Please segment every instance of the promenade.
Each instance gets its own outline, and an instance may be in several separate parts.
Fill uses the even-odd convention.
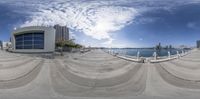
[[[191,52],[191,53],[177,59],[172,60],[163,62],[153,63],[145,62],[147,63],[139,63],[122,59],[106,53],[101,50],[93,50],[84,54],[78,53],[67,53],[62,57],[58,56],[53,59],[43,58],[37,55],[29,55],[25,54],[9,53],[4,51],[0,51],[0,98],[3,99],[53,99],[92,99],[96,98],[101,99],[170,99],[198,99],[200,96],[200,50],[195,50]]]

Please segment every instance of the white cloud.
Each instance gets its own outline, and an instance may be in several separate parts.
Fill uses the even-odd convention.
[[[72,2],[66,2],[62,3],[58,2],[51,3],[47,5],[38,7],[40,8],[38,12],[34,12],[33,14],[28,21],[21,25],[22,27],[27,26],[36,26],[40,25],[47,26],[52,26],[56,24],[65,25],[74,30],[76,30],[82,32],[87,35],[95,39],[100,40],[105,40],[110,43],[112,43],[112,38],[110,35],[110,33],[120,30],[124,27],[132,22],[134,18],[138,13],[134,8],[119,6],[117,6],[109,5],[109,2],[86,2],[76,2],[70,1]]]
[[[195,22],[189,22],[187,25],[188,28],[194,29],[199,28],[197,27]]]
[[[143,12],[162,8],[167,9],[181,5],[192,3],[198,3],[200,0],[164,0],[166,1],[160,0],[0,0],[0,3],[4,4],[4,3],[19,7],[29,8],[22,11],[16,11],[22,13],[28,13],[28,17],[26,22],[20,26],[25,26],[40,25],[51,26],[57,24],[63,25],[67,25],[70,29],[81,32],[91,37],[100,41],[106,41],[101,44],[106,45],[113,45],[114,38],[110,35],[114,32],[120,30],[131,23],[132,23],[135,17]],[[155,19],[140,19],[139,23],[149,22],[153,22]],[[190,23],[188,27],[192,26]],[[74,35],[77,36],[79,35]]]
[[[143,41],[143,38],[139,38],[140,41]]]

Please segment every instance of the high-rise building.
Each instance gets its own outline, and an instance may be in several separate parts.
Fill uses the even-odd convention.
[[[54,27],[56,31],[56,40],[55,38],[56,42],[57,42],[69,40],[69,29],[65,26],[55,25]]]
[[[3,45],[1,39],[0,42],[0,49],[3,49]]]
[[[200,40],[198,40],[197,43],[197,48],[200,48]]]

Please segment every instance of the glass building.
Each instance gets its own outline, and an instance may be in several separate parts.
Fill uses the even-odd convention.
[[[16,49],[44,49],[44,32],[36,32],[32,33],[27,33],[23,34],[15,35],[16,43],[15,41],[16,45]]]
[[[16,29],[13,33],[11,40],[12,44],[13,52],[29,52],[27,53],[36,52],[54,52],[55,48],[55,29],[52,27],[36,26],[29,26],[31,27],[27,27]]]

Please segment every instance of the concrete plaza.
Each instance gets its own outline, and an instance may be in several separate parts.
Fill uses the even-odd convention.
[[[138,63],[121,59],[122,58],[115,57],[100,50],[93,50],[84,54],[76,53],[69,53],[62,57],[55,57],[55,59],[42,58],[35,55],[20,54],[14,53],[9,53],[4,51],[0,51],[0,98],[3,99],[49,99],[92,99],[96,98],[101,99],[170,99],[178,98],[183,99],[199,99],[200,95],[200,50],[194,50],[189,54],[181,58],[169,61],[157,63]]]

